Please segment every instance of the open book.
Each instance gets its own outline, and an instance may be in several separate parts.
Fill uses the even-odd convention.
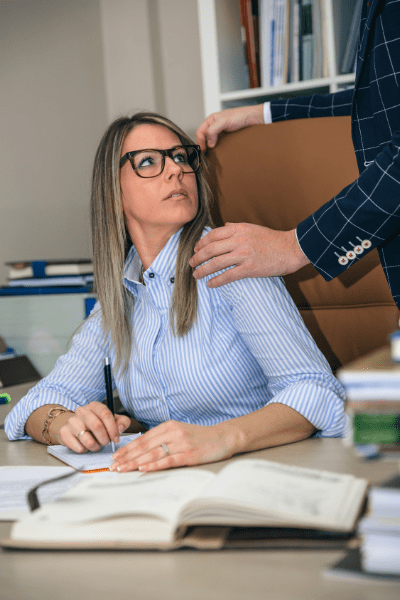
[[[298,532],[314,532],[316,538],[323,532],[339,536],[353,531],[366,494],[367,480],[345,475],[254,459],[242,459],[231,462],[216,474],[203,469],[187,468],[149,474],[133,473],[116,474],[115,478],[100,480],[91,477],[70,490],[53,503],[48,503],[14,525],[9,538],[1,541],[4,547],[43,548],[147,548],[170,549],[186,546],[201,548],[219,548],[225,546],[232,527],[249,532],[260,538],[260,531],[272,533],[290,530],[295,537]]]

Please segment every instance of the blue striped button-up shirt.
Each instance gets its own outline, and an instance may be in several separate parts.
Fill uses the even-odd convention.
[[[341,436],[346,424],[343,388],[332,374],[326,361],[315,344],[280,278],[244,279],[212,290],[206,286],[207,277],[198,281],[198,307],[197,320],[187,335],[176,338],[170,328],[170,302],[174,284],[175,266],[180,230],[168,242],[144,274],[145,286],[138,282],[140,259],[133,246],[126,260],[124,286],[136,297],[132,314],[133,342],[129,366],[123,374],[113,371],[113,380],[121,401],[127,412],[149,428],[171,419],[188,423],[211,425],[255,411],[272,402],[290,406],[310,421],[322,436]],[[58,360],[52,372],[35,386],[13,409],[7,417],[5,427],[8,437],[13,440],[25,437],[24,426],[29,415],[37,408],[45,404],[59,404],[73,410],[90,402],[104,400],[103,357],[108,354],[114,366],[115,352],[109,349],[102,331],[100,308],[98,304],[73,341],[70,350]]]

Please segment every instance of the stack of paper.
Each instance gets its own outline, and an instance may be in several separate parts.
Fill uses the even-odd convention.
[[[370,509],[368,515],[359,522],[359,530],[363,538],[361,549],[362,567],[367,572],[383,574],[395,574],[400,575],[400,474],[380,487],[372,488],[369,495]]]

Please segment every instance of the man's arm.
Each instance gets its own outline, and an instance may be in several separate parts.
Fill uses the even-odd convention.
[[[253,106],[247,106],[229,109],[214,113],[207,117],[197,130],[197,142],[201,147],[202,151],[206,152],[207,148],[214,148],[217,142],[219,134],[224,131],[229,132],[235,131],[252,125],[263,124],[284,120],[333,116],[350,116],[354,91],[350,89],[331,94],[321,95],[315,94],[308,96],[277,100]]]
[[[195,248],[195,253],[189,264],[195,269],[194,277],[198,279],[229,267],[233,268],[210,280],[207,285],[211,287],[216,287],[244,277],[259,277],[283,275],[295,272],[310,262],[306,255],[310,253],[298,244],[296,230],[288,231],[278,231],[256,225],[244,223],[237,224],[227,223],[225,226],[214,230],[201,239]],[[287,99],[282,99],[260,105],[226,110],[210,115],[197,130],[197,141],[201,146],[203,151],[216,145],[219,133],[223,131],[234,131],[250,125],[292,119],[350,115],[354,90],[350,89],[331,94],[309,96]]]

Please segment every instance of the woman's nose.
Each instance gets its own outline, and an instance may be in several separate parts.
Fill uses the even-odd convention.
[[[183,171],[180,165],[173,160],[173,159],[168,156],[166,156],[165,161],[165,165],[164,169],[165,175],[168,179],[171,175],[177,175],[180,179],[183,175]]]

